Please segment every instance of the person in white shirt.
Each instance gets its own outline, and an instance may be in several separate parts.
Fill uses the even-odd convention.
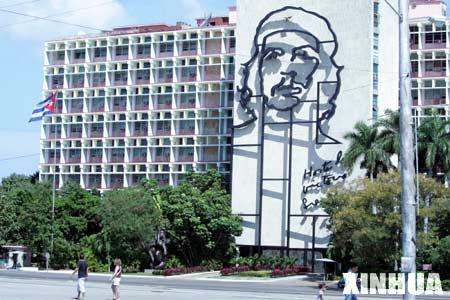
[[[356,264],[352,264],[350,268],[347,273],[344,274],[345,285],[344,292],[344,300],[357,300],[357,297],[355,293],[358,293],[357,281],[358,273],[358,267]]]

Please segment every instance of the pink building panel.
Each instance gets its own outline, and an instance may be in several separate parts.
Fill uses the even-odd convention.
[[[446,6],[445,1],[441,0],[411,0],[410,3],[410,7],[409,18],[415,18],[435,16],[439,17],[440,16],[445,16],[446,10]]]

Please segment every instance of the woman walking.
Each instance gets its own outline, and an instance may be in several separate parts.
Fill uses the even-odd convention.
[[[119,286],[120,284],[122,272],[121,260],[119,259],[115,259],[114,262],[115,267],[114,272],[114,273],[111,279],[112,281],[112,286],[111,286],[113,294],[113,300],[120,300]]]

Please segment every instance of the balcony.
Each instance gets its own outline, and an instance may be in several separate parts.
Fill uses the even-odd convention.
[[[201,155],[200,159],[199,160],[199,161],[204,162],[218,162],[219,160],[218,155],[216,154],[212,155],[214,154],[210,154],[206,155]]]
[[[88,138],[99,138],[103,137],[103,130],[101,131],[95,131],[91,132],[88,136]]]
[[[136,82],[137,85],[145,84],[149,84],[150,83],[150,79],[137,79]]]
[[[64,85],[62,84],[64,83],[55,83],[57,84],[52,84],[50,85],[50,89],[62,89]]]
[[[156,105],[156,109],[171,109],[172,107],[172,103],[157,103]]]
[[[128,81],[126,80],[115,80],[113,84],[115,86],[122,86],[127,85]]]
[[[90,189],[101,189],[101,183],[89,183],[87,187],[85,188]]]
[[[417,50],[419,47],[419,45],[415,43],[411,43],[410,46],[411,49],[413,50]]]
[[[220,40],[215,40],[217,41],[206,41],[205,46],[205,53],[206,55],[219,54],[221,53],[221,44]]]
[[[77,164],[81,162],[81,158],[79,157],[68,157],[70,158],[66,159],[65,163],[70,164]]]
[[[417,78],[418,76],[418,72],[411,72],[411,77],[413,78]]]
[[[170,156],[155,156],[155,157],[154,161],[157,162],[170,162]]]
[[[218,135],[219,133],[219,129],[217,128],[205,128],[202,130],[200,130],[200,135]]]
[[[61,137],[61,133],[49,133],[47,137],[47,139],[60,139]]]
[[[115,55],[113,58],[113,60],[128,60],[128,54],[124,55]]]
[[[88,159],[88,163],[95,164],[103,163],[102,162],[102,157],[91,157]]]
[[[60,157],[56,157],[56,159],[51,157],[49,157],[49,158],[45,160],[45,164],[59,164],[61,160]]]
[[[205,74],[203,76],[203,81],[216,81],[221,79],[220,76],[220,71],[216,72],[205,72]]]
[[[92,87],[104,87],[105,85],[105,81],[101,81],[103,82],[94,82],[92,83]]]
[[[132,161],[130,162],[135,163],[140,163],[147,162],[147,157],[145,156],[136,156],[138,157],[133,157]]]
[[[173,81],[173,76],[169,76],[167,77],[158,78],[157,80],[157,83],[172,83]]]
[[[193,135],[195,134],[195,130],[194,128],[191,128],[187,129],[180,129],[177,131],[177,135]]]
[[[192,56],[197,55],[198,51],[196,50],[183,50],[185,51],[181,51],[180,56]]]
[[[422,104],[423,106],[432,105],[444,105],[446,103],[446,99],[437,98],[434,98],[430,99],[424,99],[422,100]]]
[[[125,130],[123,131],[112,131],[110,135],[110,137],[125,137]]]
[[[131,135],[134,136],[147,136],[148,134],[148,130],[135,130],[133,134]]]
[[[446,71],[425,71],[424,73],[423,71],[423,76],[421,77],[446,77]]]
[[[76,83],[72,83],[70,87],[68,88],[83,88],[84,86],[84,82],[78,82]]]
[[[161,130],[156,130],[155,132],[155,136],[170,136],[171,134],[171,130],[165,129]]]
[[[136,55],[136,59],[147,59],[151,58],[151,54],[149,53],[145,53],[141,54],[138,54]]]
[[[92,106],[90,110],[90,112],[103,112],[104,110],[104,106]]]
[[[187,76],[184,76],[180,77],[179,81],[182,82],[193,82],[197,81],[197,75],[191,75]]]
[[[133,110],[137,110],[135,111],[142,110],[147,110],[149,109],[149,105],[147,104],[135,104],[133,108]]]
[[[72,106],[74,107],[69,107],[68,109],[68,113],[82,113],[83,111],[83,106]]]
[[[106,60],[106,56],[101,56],[99,57],[95,57],[93,58],[93,62],[105,62]]]
[[[123,188],[123,182],[119,181],[117,182],[111,182],[108,186],[108,188],[113,189],[119,188]]]
[[[126,105],[115,105],[112,107],[112,111],[125,111],[126,109]]]
[[[179,155],[176,161],[179,162],[193,162],[194,160],[194,156],[192,155]]]
[[[52,59],[50,63],[50,65],[61,65],[65,64],[65,60],[63,59],[57,60],[59,59]]]
[[[219,108],[220,106],[219,100],[214,100],[216,101],[206,101],[200,106],[203,108]]]
[[[69,132],[68,137],[66,138],[73,139],[78,139],[82,137],[82,133],[80,132]]]
[[[123,163],[124,161],[124,157],[114,156],[110,158],[109,163]]]
[[[445,49],[446,47],[446,43],[425,43],[423,47],[423,49]]]
[[[159,52],[158,55],[159,58],[168,57],[172,57],[174,56],[174,52],[172,51],[170,52]]]
[[[76,64],[85,63],[86,59],[84,58],[76,58],[78,59],[73,59],[71,60],[71,64]]]
[[[195,103],[189,102],[184,102],[180,103],[178,107],[181,109],[184,109],[195,108]]]

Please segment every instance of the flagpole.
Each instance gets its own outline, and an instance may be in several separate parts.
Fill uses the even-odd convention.
[[[57,163],[56,159],[57,155],[56,156],[57,150],[57,142],[55,138],[55,144],[54,162],[53,175],[52,196],[52,214],[51,243],[50,251],[51,257],[53,257],[54,243],[54,229],[55,209],[55,204],[56,184],[56,163]],[[56,91],[54,108],[56,109],[56,103],[57,103],[56,99],[57,91]],[[56,133],[55,137],[57,136],[57,130],[58,124],[56,124]],[[62,131],[62,126],[61,128],[61,133]]]

